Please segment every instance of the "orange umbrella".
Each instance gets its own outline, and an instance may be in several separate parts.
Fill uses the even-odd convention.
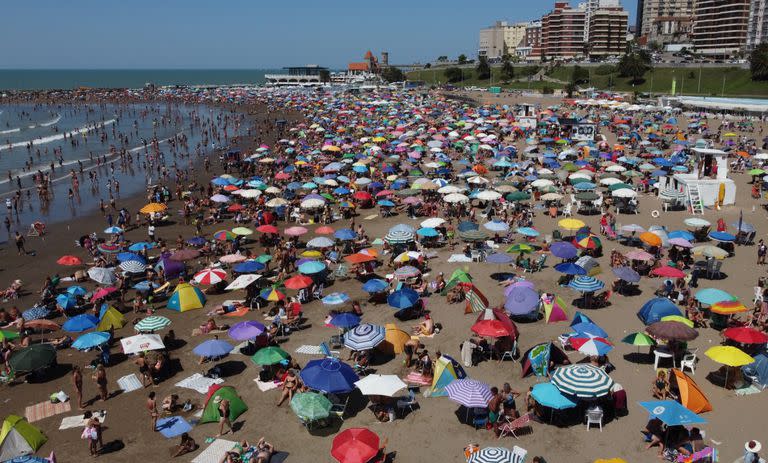
[[[410,334],[398,328],[395,324],[390,323],[385,325],[385,340],[378,345],[376,348],[386,353],[399,354],[403,352],[406,341],[407,343],[411,338]]]
[[[76,256],[70,255],[65,255],[58,259],[57,262],[58,264],[66,266],[77,266],[83,264],[82,259]]]
[[[721,301],[714,304],[710,307],[711,312],[716,313],[722,315],[730,315],[738,313],[745,312],[749,310],[745,305],[738,301]]]
[[[331,227],[327,226],[321,226],[315,230],[315,233],[318,234],[324,235],[333,234],[335,230]]]
[[[374,261],[375,257],[365,254],[357,253],[344,257],[344,260],[350,263],[354,264],[358,264],[366,262]]]
[[[648,232],[642,232],[639,237],[642,242],[651,246],[657,246],[655,247],[661,246],[662,242],[660,237],[654,233]]]
[[[379,255],[378,251],[372,248],[367,248],[369,249],[364,249],[358,252],[361,254],[364,254],[378,258],[380,256]]]
[[[480,164],[473,166],[473,171],[474,171],[479,174],[485,174],[489,171],[488,170],[484,165]]]

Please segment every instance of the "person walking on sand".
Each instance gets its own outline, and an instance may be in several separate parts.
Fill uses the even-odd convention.
[[[27,255],[27,252],[25,248],[25,239],[23,235],[21,235],[17,230],[15,233],[15,242],[17,249],[18,255],[22,255],[22,252]]]
[[[157,432],[157,422],[159,415],[157,408],[156,399],[155,400],[156,394],[153,390],[148,395],[146,406],[150,414],[152,430]]]
[[[108,399],[107,382],[107,378],[105,369],[103,364],[99,364],[94,375],[92,377],[96,383],[98,387],[100,397],[102,401],[106,401]]]
[[[75,394],[77,397],[77,401],[79,409],[84,409],[84,405],[82,400],[83,394],[83,379],[79,364],[73,367],[72,378],[72,383],[75,390]]]
[[[215,437],[221,437],[221,436],[230,432],[234,432],[229,416],[230,414],[230,402],[225,399],[220,401],[219,405],[218,403],[219,421],[220,425],[219,430],[219,434]],[[225,425],[230,429],[225,433],[224,429]]]

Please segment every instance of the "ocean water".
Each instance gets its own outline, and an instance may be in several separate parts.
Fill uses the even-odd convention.
[[[146,191],[147,185],[156,183],[159,175],[157,168],[161,161],[172,173],[174,164],[183,169],[189,169],[202,158],[213,153],[216,147],[214,139],[203,137],[204,126],[194,126],[194,122],[220,125],[226,113],[219,109],[202,106],[158,103],[150,104],[110,105],[0,105],[0,203],[21,189],[23,202],[19,216],[15,218],[19,227],[33,221],[60,222],[97,209],[100,199],[108,204],[111,193],[118,199]],[[39,171],[50,173],[53,167],[53,200],[47,208],[38,199],[33,175]],[[180,134],[186,135],[188,149],[180,149],[175,153],[168,141]],[[112,147],[125,149],[134,161],[123,166],[113,153]],[[70,201],[68,197],[73,173],[79,178],[79,193]],[[227,136],[232,137],[241,133],[231,122],[227,127]],[[159,154],[146,146],[153,138],[159,141]],[[110,193],[108,181],[113,185],[115,181],[119,182],[119,194],[114,187]],[[98,173],[98,179],[91,184],[89,172]],[[95,160],[105,156],[108,161],[100,166]],[[177,153],[191,156],[177,159]],[[154,167],[148,164],[148,160],[154,161]]]
[[[264,69],[242,70],[170,70],[152,69],[142,70],[136,69],[124,70],[7,70],[0,69],[0,89],[5,90],[54,89],[70,89],[80,87],[119,88],[141,88],[147,83],[153,83],[157,85],[198,85],[257,84],[264,84],[264,74],[280,71]]]

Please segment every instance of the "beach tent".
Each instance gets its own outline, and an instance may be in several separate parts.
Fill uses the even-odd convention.
[[[637,314],[638,318],[644,323],[648,325],[661,321],[663,317],[675,315],[679,317],[683,315],[679,308],[671,301],[666,298],[657,297],[648,301],[642,306]]]
[[[448,290],[452,289],[452,288],[461,283],[471,283],[472,279],[471,275],[463,270],[457,268],[451,275],[447,282],[445,287],[441,293],[441,295],[446,295]]]
[[[459,363],[454,359],[446,355],[442,355],[435,363],[435,367],[432,385],[428,392],[429,397],[448,396],[444,388],[456,379],[461,379],[466,378],[466,373]]]
[[[546,323],[552,323],[560,321],[567,321],[567,316],[565,311],[566,303],[558,296],[553,296],[555,297],[548,298],[543,301],[543,305],[545,313],[544,320],[545,318]]]
[[[550,362],[554,362],[555,365],[562,365],[568,358],[566,354],[559,348],[550,342],[536,344],[521,356],[522,372],[521,377],[524,377],[532,373],[540,377],[548,376]]]
[[[693,379],[680,370],[672,369],[680,394],[680,403],[688,409],[696,413],[701,413],[713,410],[711,404]]]
[[[100,321],[96,328],[97,331],[108,331],[112,328],[117,329],[122,328],[125,324],[125,317],[117,309],[106,304],[102,304],[99,317]]]
[[[218,422],[220,417],[218,410],[219,403],[223,400],[229,400],[229,418],[232,423],[243,413],[249,409],[242,399],[241,399],[234,388],[230,386],[222,386],[215,384],[209,388],[203,413],[199,423]]]
[[[200,289],[187,283],[181,283],[176,288],[169,300],[167,306],[169,309],[181,312],[202,308],[206,302],[206,298]]]
[[[581,312],[576,312],[572,321],[570,325],[572,327],[575,325],[582,323],[593,323],[590,317],[589,317]]]
[[[752,381],[757,381],[760,385],[764,386],[768,385],[768,356],[765,354],[759,354],[754,356],[755,361],[748,365],[742,367],[742,371],[748,376],[755,379]]]
[[[47,437],[37,428],[29,423],[25,418],[15,415],[9,415],[3,422],[0,432],[0,461],[6,461],[20,456],[34,453],[47,441]]]
[[[460,283],[461,288],[465,291],[465,314],[482,312],[489,307],[489,302],[486,296],[472,283]]]

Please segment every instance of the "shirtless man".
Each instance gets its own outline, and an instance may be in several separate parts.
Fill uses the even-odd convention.
[[[159,415],[155,398],[156,395],[154,391],[153,391],[148,394],[146,405],[147,409],[150,415],[152,428],[153,431],[157,432],[157,422]]]
[[[84,406],[82,402],[83,390],[83,380],[82,373],[78,364],[73,367],[72,377],[71,378],[73,386],[75,390],[75,394],[77,397],[77,401],[79,409],[84,409]]]

